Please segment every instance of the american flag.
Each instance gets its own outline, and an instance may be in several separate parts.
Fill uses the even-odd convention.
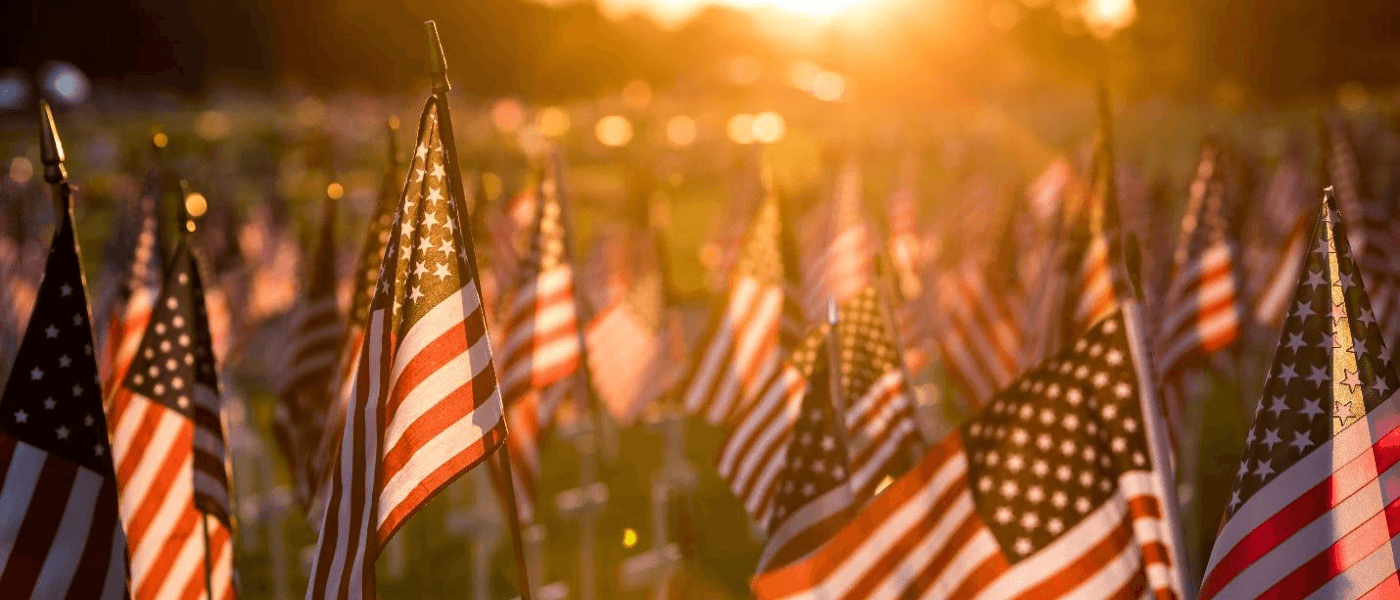
[[[105,308],[106,314],[104,332],[99,335],[99,367],[103,376],[104,388],[110,394],[118,387],[135,353],[147,324],[160,287],[162,267],[161,246],[159,242],[159,221],[156,206],[157,201],[153,193],[142,196],[138,205],[139,225],[129,261],[121,266],[120,281]]]
[[[942,322],[937,335],[940,353],[949,376],[959,385],[974,408],[979,407],[1013,380],[1018,371],[1018,361],[1022,353],[1020,324],[1013,306],[1015,296],[1013,290],[997,291],[980,268],[970,263],[940,273],[938,283],[933,286],[937,291],[936,309]]]
[[[456,204],[463,201],[448,189],[443,140],[452,133],[440,128],[438,99],[429,98],[420,119],[417,144],[371,307],[364,344],[338,453],[328,484],[326,508],[306,597],[310,600],[332,597],[372,597],[375,592],[374,563],[381,548],[405,520],[448,483],[493,453],[506,438],[504,412],[470,257],[469,238],[458,222]]]
[[[85,282],[73,229],[68,185],[61,184],[62,215],[52,242],[36,304],[0,402],[0,589],[7,598],[124,598],[127,594],[126,542],[118,515],[117,490],[95,357]]]
[[[1076,225],[1071,240],[1070,262],[1066,266],[1071,280],[1066,300],[1064,325],[1069,328],[1061,333],[1068,338],[1085,329],[1111,311],[1115,303],[1110,263],[1112,254],[1111,241],[1118,232],[1117,211],[1111,172],[1114,166],[1106,161],[1107,152],[1101,148],[1108,143],[1101,140],[1094,161],[1093,174],[1089,179],[1095,183],[1089,201],[1080,215],[1081,222]]]
[[[796,257],[791,236],[781,215],[779,202],[770,189],[756,215],[743,245],[744,249],[732,276],[726,301],[713,315],[708,330],[697,346],[701,349],[684,382],[682,397],[686,410],[713,425],[730,421],[738,411],[750,405],[763,391],[780,368],[785,350],[791,346],[802,318],[793,283],[797,275]]]
[[[354,396],[354,386],[374,294],[377,288],[383,258],[386,252],[403,183],[403,172],[397,158],[396,127],[389,128],[389,164],[382,179],[377,201],[366,231],[353,274],[353,288],[346,327],[338,354],[333,378],[330,384],[331,401],[324,419],[321,439],[317,444],[313,461],[316,471],[313,490],[315,496],[310,504],[309,521],[315,528],[321,524],[327,478],[334,465],[348,408]]]
[[[501,388],[514,433],[507,441],[518,468],[513,469],[522,517],[532,517],[536,483],[539,477],[539,451],[552,424],[555,410],[575,381],[565,380],[578,371],[582,354],[580,330],[576,310],[574,272],[568,250],[557,162],[545,169],[538,186],[538,197],[528,252],[521,260],[501,330]]]
[[[833,385],[833,358],[823,355],[816,358],[793,424],[786,451],[786,461],[777,478],[773,506],[766,529],[769,533],[758,563],[758,573],[788,564],[809,554],[848,522],[858,508],[851,484],[850,461],[843,423],[836,419],[840,390],[839,381]],[[835,342],[829,329],[822,341],[823,348]]]
[[[680,361],[681,325],[664,304],[664,280],[654,260],[651,267],[630,277],[627,290],[595,316],[587,328],[588,360],[593,382],[599,397],[612,415],[624,427],[635,423],[646,407],[666,393],[678,375],[674,366]]]
[[[1164,425],[1157,411],[1137,304],[1126,300],[1068,347],[1027,373],[925,456],[919,465],[890,486],[820,550],[808,558],[757,578],[751,586],[759,599],[952,598],[1187,598],[1183,555]]]
[[[232,522],[223,426],[220,416],[220,395],[199,270],[187,244],[181,238],[167,267],[164,283],[129,369],[112,399],[113,445],[122,517],[129,538],[133,597],[140,599],[206,597],[206,561],[214,599],[234,598]]]
[[[1400,385],[1339,214],[1328,196],[1313,229],[1294,296],[1248,437],[1232,495],[1207,566],[1200,596],[1203,600],[1234,598],[1390,598],[1400,594],[1400,577],[1392,549],[1399,500],[1392,498],[1400,409],[1392,394]]]
[[[828,201],[819,205],[806,215],[798,229],[802,252],[800,258],[801,278],[801,306],[807,322],[815,322],[821,319],[830,297],[842,302],[871,282],[875,244],[872,231],[864,214],[862,202],[862,178],[860,168],[853,162],[845,165],[838,174],[833,192]]]
[[[331,410],[337,360],[345,332],[336,296],[335,202],[328,198],[325,203],[318,244],[310,265],[310,277],[293,309],[288,330],[290,348],[273,423],[274,434],[292,477],[294,498],[306,514],[313,515],[312,504],[320,485],[323,466],[317,459]]]
[[[839,326],[842,394],[846,405],[845,425],[849,434],[851,484],[857,499],[863,501],[873,496],[880,480],[905,466],[914,446],[920,443],[913,415],[913,399],[899,362],[900,353],[889,332],[880,297],[874,288],[867,286],[841,306],[842,322]],[[788,449],[799,415],[807,381],[817,361],[825,355],[824,339],[829,326],[821,324],[793,352],[790,362],[771,376],[757,401],[738,414],[717,455],[717,469],[757,525],[765,526],[772,522],[778,488],[778,476],[788,463]]]
[[[1246,247],[1246,264],[1248,272],[1249,296],[1253,302],[1252,310],[1254,321],[1271,329],[1279,324],[1286,313],[1302,262],[1302,256],[1312,224],[1311,211],[1305,208],[1304,190],[1309,187],[1304,180],[1303,158],[1300,149],[1294,146],[1284,153],[1270,178],[1258,209],[1246,222],[1250,229],[1249,243]]]
[[[1391,227],[1392,214],[1386,203],[1376,201],[1362,174],[1349,127],[1340,115],[1333,113],[1323,118],[1324,163],[1324,182],[1334,189],[1339,209],[1349,214],[1356,226],[1349,235],[1349,241],[1354,248],[1384,339],[1392,343],[1400,342],[1400,278],[1400,244]]]

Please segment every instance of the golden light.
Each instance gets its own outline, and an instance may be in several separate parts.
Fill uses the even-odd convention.
[[[1369,93],[1363,84],[1358,81],[1348,81],[1340,86],[1337,91],[1337,102],[1343,108],[1349,111],[1357,111],[1365,107],[1369,100]]]
[[[773,7],[799,13],[814,15],[830,15],[842,9],[862,2],[864,0],[770,0],[767,4]]]
[[[815,63],[806,60],[794,63],[790,70],[790,79],[793,86],[805,92],[812,92],[815,81],[820,74],[823,73],[823,69]]]
[[[677,115],[670,118],[667,123],[666,130],[667,141],[672,147],[679,148],[689,147],[696,141],[698,134],[696,122],[690,117],[686,115]]]
[[[824,71],[817,74],[813,80],[811,93],[819,100],[831,102],[841,99],[845,93],[845,78],[837,73]]]
[[[187,195],[185,199],[185,209],[187,214],[191,217],[197,218],[203,216],[207,211],[208,207],[208,203],[205,197],[199,192],[194,192]]]
[[[524,109],[520,102],[509,97],[498,101],[492,106],[491,117],[493,124],[497,130],[503,133],[513,133],[521,127],[525,120]]]
[[[201,113],[196,119],[194,125],[194,131],[200,138],[209,141],[216,141],[224,139],[231,133],[233,125],[231,119],[225,114],[216,110],[209,110]]]
[[[878,495],[894,482],[894,480],[891,476],[887,475],[880,482],[877,487],[874,493],[878,496]]]
[[[14,183],[21,184],[27,183],[32,177],[34,172],[33,163],[27,158],[23,156],[17,156],[12,159],[9,170],[9,177]]]
[[[640,80],[633,80],[624,87],[621,94],[623,104],[629,109],[635,111],[642,111],[649,107],[653,98],[653,92],[651,87],[646,81]]]
[[[165,148],[168,144],[168,136],[162,132],[158,132],[153,135],[152,140],[153,145],[159,148]]]
[[[567,111],[557,106],[550,106],[540,109],[536,116],[536,124],[539,131],[544,136],[553,138],[563,136],[571,126],[571,120]]]
[[[1081,7],[1080,12],[1085,24],[1096,37],[1105,38],[1129,26],[1136,19],[1136,8],[1133,0],[1085,0]]]
[[[332,182],[328,184],[326,192],[327,197],[332,200],[338,200],[342,198],[344,193],[344,187],[338,182]]]
[[[1011,0],[1000,0],[989,7],[988,18],[990,23],[995,29],[1008,30],[1012,28],[1019,22],[1021,15],[1019,6]]]
[[[766,111],[754,116],[752,124],[753,138],[760,143],[769,144],[775,143],[784,137],[786,130],[785,119],[778,113],[771,111]]]
[[[638,533],[632,528],[625,528],[623,532],[623,547],[629,549],[634,547],[638,541]]]
[[[630,142],[633,136],[633,128],[629,120],[619,115],[608,115],[599,120],[595,127],[595,135],[602,144],[612,147],[619,147],[624,146]]]
[[[501,178],[496,174],[492,172],[485,172],[480,175],[480,180],[481,190],[486,201],[495,201],[500,195],[503,188]]]
[[[726,128],[728,137],[737,144],[746,145],[754,142],[754,119],[753,115],[744,113],[734,115],[729,121]]]

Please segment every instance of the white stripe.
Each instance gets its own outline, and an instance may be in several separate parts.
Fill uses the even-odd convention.
[[[204,547],[201,526],[196,519],[191,535],[186,536],[168,570],[159,573],[161,582],[152,598],[175,600],[182,597],[186,586],[192,581],[198,581],[200,593],[200,597],[206,597],[203,574]],[[196,512],[200,518],[204,518],[202,513]],[[176,541],[173,537],[170,541]]]
[[[409,361],[450,328],[463,322],[465,315],[472,313],[479,306],[474,283],[469,281],[460,289],[429,310],[404,336],[395,351],[395,360],[387,388],[391,390]],[[369,338],[378,341],[380,337],[373,337]]]
[[[1364,558],[1314,591],[1304,600],[1353,600],[1360,597],[1391,576],[1397,573],[1396,555],[1400,537],[1392,537],[1388,542],[1382,544]]]
[[[487,432],[500,423],[502,403],[497,389],[488,400],[445,429],[417,450],[406,463],[385,485],[379,501],[380,511],[378,525],[382,525],[391,512],[427,477],[447,459],[453,457],[483,438]]]
[[[547,372],[569,362],[580,354],[577,335],[571,335],[557,337],[545,345],[533,348],[528,356],[509,361],[509,370],[502,374],[502,388],[513,389],[518,383],[530,381],[534,373]]]
[[[980,526],[979,529],[967,543],[959,549],[947,566],[929,589],[921,598],[927,600],[946,597],[966,580],[978,566],[1000,552],[999,546],[990,530]],[[912,580],[918,574],[911,574],[908,579]]]
[[[737,461],[744,457],[740,453],[751,446],[756,436],[761,440],[771,440],[774,434],[770,429],[758,430],[766,417],[776,411],[785,410],[789,415],[789,421],[796,413],[793,397],[800,397],[806,381],[790,366],[785,366],[775,379],[771,380],[748,413],[747,418],[738,420],[725,445],[721,449],[720,458],[717,462],[717,469],[723,475],[727,476],[735,470]],[[766,427],[771,428],[774,424],[770,422]]]
[[[91,524],[96,512],[96,505],[104,480],[102,476],[84,467],[77,467],[61,520],[49,547],[49,551],[38,574],[32,594],[33,598],[60,598],[65,596],[75,576],[80,562],[85,554],[85,549],[91,530]]]
[[[21,441],[15,440],[15,447],[3,480],[4,484],[0,491],[0,573],[4,573],[8,566],[8,560],[13,549],[20,529],[26,520],[29,506],[42,469],[47,459],[48,454]]]
[[[398,445],[402,437],[417,420],[438,405],[444,398],[475,378],[486,368],[490,366],[491,357],[488,336],[481,336],[468,351],[457,355],[421,380],[419,384],[407,392],[388,424],[384,428],[384,447],[392,449]]]
[[[363,496],[366,505],[360,516],[360,535],[358,540],[351,542],[356,544],[355,555],[349,568],[353,578],[348,587],[350,600],[362,599],[364,592],[361,575],[366,572],[365,560],[371,543],[377,548],[377,531],[370,527],[377,521],[382,505],[376,491],[383,454],[378,444],[379,438],[378,431],[382,426],[378,409],[385,393],[393,388],[381,388],[382,352],[371,352],[370,362],[369,393],[363,409],[365,465]],[[452,296],[442,303],[463,311],[463,306]],[[398,360],[401,355],[394,355],[395,369],[398,372]],[[466,301],[476,303],[476,295],[472,294]],[[428,320],[426,315],[414,328]],[[435,306],[429,315],[437,311]],[[374,569],[372,562],[367,568]],[[458,319],[453,326],[462,322]],[[435,336],[424,341],[430,342]]]
[[[1217,537],[1205,572],[1209,573],[1229,549],[1233,548],[1242,538],[1307,491],[1332,475],[1334,464],[1345,464],[1369,450],[1372,444],[1372,431],[1384,432],[1400,425],[1400,404],[1395,394],[1367,413],[1366,418],[1346,428],[1281,473],[1262,490],[1249,498],[1221,529]]]
[[[1074,526],[1032,555],[1013,564],[1008,571],[994,581],[977,596],[977,600],[1005,600],[1017,597],[1028,589],[1054,577],[1083,556],[1086,551],[1119,528],[1127,511],[1127,502],[1122,490],[1118,490],[1099,507]],[[1130,541],[1129,545],[1136,548],[1136,544]]]
[[[1140,547],[1130,540],[1117,555],[1102,565],[1100,569],[1062,597],[1080,600],[1091,600],[1095,598],[1109,598],[1118,591],[1136,574],[1142,572],[1143,558]]]
[[[758,292],[760,287],[756,281],[747,277],[736,279],[730,294],[728,304],[720,315],[716,330],[704,352],[700,366],[686,391],[685,404],[687,411],[693,413],[697,412],[709,398],[719,371],[724,367],[725,359],[729,354],[738,325],[753,307],[753,298]]]
[[[558,332],[566,329],[575,322],[574,304],[565,298],[531,311],[532,317],[524,319],[509,331],[507,339],[502,343],[502,355],[506,361],[519,361],[531,353],[538,355],[541,351],[538,347],[531,348],[529,345],[542,338],[546,338]]]
[[[108,564],[104,583],[100,597],[106,600],[120,600],[127,596],[127,589],[126,538],[123,533],[122,524],[119,522],[114,524],[111,536],[111,544]]]
[[[193,480],[188,474],[192,472],[192,456],[186,458],[178,467],[176,476],[160,501],[154,517],[147,528],[139,546],[131,549],[131,564],[133,587],[140,587],[148,577],[158,577],[164,575],[153,571],[152,562],[157,558],[164,544],[175,536],[176,526],[180,518],[189,507],[193,506]],[[120,505],[124,512],[129,512],[130,516],[124,515],[123,523],[129,523],[141,506],[141,502],[130,505]],[[147,488],[149,492],[155,492],[153,488]]]
[[[855,501],[850,485],[840,485],[805,503],[790,515],[771,533],[763,548],[756,569],[757,573],[766,571],[775,553],[782,549],[795,538],[825,520],[853,507]]]
[[[775,337],[784,297],[782,290],[776,286],[763,289],[752,311],[749,326],[740,331],[726,369],[722,372],[715,399],[706,418],[710,423],[717,423],[736,409],[741,408],[749,402],[758,389],[747,389],[751,385],[760,386],[775,366],[778,354]],[[760,364],[760,370],[754,372],[751,380],[740,379],[751,366]],[[759,356],[765,349],[768,354]]]
[[[212,569],[211,577],[213,585],[215,600],[221,599],[227,596],[229,591],[233,584],[233,556],[234,552],[232,535],[229,535],[221,546],[222,554]],[[215,518],[206,516],[212,533],[216,528],[223,528],[222,524]]]
[[[919,502],[920,513],[909,522],[909,526],[890,532],[890,537],[884,539],[886,549],[893,542],[913,532],[918,531],[917,527],[924,518],[935,516],[936,520],[926,532],[922,532],[918,542],[909,550],[871,591],[870,598],[894,598],[905,592],[910,582],[921,574],[927,564],[947,547],[953,533],[975,512],[975,504],[970,493],[960,493],[942,515],[930,515],[924,511],[930,510],[938,495],[930,495],[926,504],[914,499],[910,503]],[[947,568],[930,589],[947,593],[964,577],[966,569]],[[949,567],[962,564],[981,553],[975,541],[971,539],[954,556],[956,560],[950,561]],[[977,527],[985,534],[990,538],[990,532],[983,527]],[[963,571],[963,577],[956,576],[957,571]],[[991,547],[997,546],[993,538]]]

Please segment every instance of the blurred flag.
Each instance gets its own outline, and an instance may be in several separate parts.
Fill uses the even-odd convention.
[[[493,301],[492,306],[506,306],[506,297],[513,291],[512,287],[520,278],[519,270],[529,249],[530,237],[539,204],[539,182],[530,182],[516,194],[501,204],[486,209],[485,219],[489,226],[488,239],[490,272],[481,274],[491,276],[492,293],[488,298]],[[496,318],[504,315],[489,315]]]
[[[724,206],[706,233],[700,246],[699,259],[706,270],[705,280],[707,289],[714,294],[722,294],[727,292],[735,270],[744,254],[744,241],[753,221],[763,202],[766,192],[763,180],[762,152],[757,149],[752,153],[745,156],[732,168],[735,173],[730,182],[730,191]]]
[[[842,321],[838,329],[841,350],[841,389],[847,408],[844,424],[849,433],[850,479],[856,498],[862,502],[870,498],[883,477],[897,473],[919,441],[913,414],[913,396],[899,363],[900,353],[889,332],[879,294],[869,285],[841,306]],[[822,323],[793,352],[791,360],[772,376],[756,401],[738,414],[717,455],[717,469],[755,522],[765,527],[773,521],[779,474],[789,462],[788,454],[810,373],[826,351],[823,342],[828,326]]]
[[[805,216],[797,230],[802,250],[800,257],[801,275],[801,307],[808,323],[821,320],[830,297],[842,302],[871,282],[875,243],[862,203],[862,176],[859,167],[853,162],[845,165],[838,175],[833,193],[828,201],[816,207]]]
[[[354,397],[354,388],[370,314],[370,309],[379,281],[381,268],[388,245],[403,184],[404,175],[397,156],[396,127],[388,130],[389,142],[388,165],[382,179],[374,211],[371,215],[352,276],[353,288],[346,327],[338,353],[333,378],[329,384],[330,402],[325,415],[321,439],[315,444],[313,498],[309,505],[308,518],[313,527],[320,527],[329,471],[334,468],[348,409]]]
[[[1164,427],[1157,410],[1137,303],[1126,300],[1065,349],[1020,378],[932,451],[910,472],[891,485],[846,527],[811,557],[756,578],[752,587],[758,598],[1142,598],[1186,598],[1186,578]]]
[[[331,409],[336,362],[345,332],[336,296],[335,200],[327,198],[324,205],[318,243],[310,265],[310,275],[298,301],[293,304],[288,331],[289,356],[285,365],[273,422],[274,435],[292,476],[294,498],[305,514],[314,517],[312,503],[320,483],[321,465],[316,461]]]
[[[371,309],[363,348],[335,467],[331,470],[325,511],[306,595],[308,599],[375,596],[375,561],[381,548],[402,524],[449,482],[487,457],[503,443],[507,431],[472,264],[467,236],[458,222],[456,205],[465,199],[453,197],[447,183],[443,139],[452,133],[440,129],[438,100],[429,98],[420,119],[416,147]]]
[[[1282,321],[1298,278],[1308,234],[1312,225],[1310,211],[1304,207],[1304,189],[1309,186],[1304,182],[1302,149],[1291,145],[1282,156],[1265,189],[1262,204],[1247,221],[1249,242],[1246,248],[1246,264],[1248,271],[1249,296],[1253,302],[1252,310],[1255,322],[1271,329]]]
[[[36,303],[0,403],[0,591],[0,595],[16,598],[90,598],[119,599],[128,596],[126,542],[118,515],[117,491],[95,357],[85,281],[73,228],[69,187],[61,184],[63,212],[54,235]]]
[[[232,519],[220,395],[199,269],[182,235],[166,271],[165,280],[129,369],[112,399],[113,445],[122,516],[130,548],[133,597],[138,599],[206,597],[206,556],[213,567],[208,576],[216,599],[234,597]]]
[[[161,284],[163,246],[159,237],[160,224],[158,211],[159,181],[154,174],[148,180],[146,193],[139,199],[133,216],[134,226],[129,234],[134,242],[125,260],[114,260],[106,263],[109,276],[114,282],[113,288],[98,308],[102,313],[98,326],[98,365],[104,384],[103,388],[110,394],[117,388],[140,342]]]
[[[1377,201],[1362,175],[1349,126],[1340,114],[1329,113],[1323,117],[1324,183],[1333,187],[1340,210],[1348,214],[1356,226],[1348,236],[1359,265],[1384,339],[1392,343],[1400,342],[1400,275],[1400,241],[1394,234],[1391,221],[1394,217],[1388,203]]]
[[[788,564],[811,553],[849,521],[858,507],[851,485],[850,462],[843,422],[836,419],[840,380],[833,387],[833,370],[840,368],[826,350],[833,332],[828,329],[820,339],[816,357],[797,411],[786,448],[786,461],[777,477],[773,503],[766,529],[769,533],[757,566],[758,573]]]
[[[793,282],[797,276],[797,262],[790,233],[783,219],[778,201],[770,186],[743,243],[743,253],[734,270],[725,302],[712,315],[708,331],[696,346],[699,350],[682,387],[682,397],[686,410],[713,425],[730,421],[734,414],[750,405],[779,370],[785,352],[795,344],[802,319]]]
[[[533,520],[535,491],[539,475],[539,453],[558,406],[574,382],[568,379],[578,371],[582,352],[576,309],[574,270],[568,253],[557,169],[562,167],[556,163],[547,166],[541,176],[528,254],[523,257],[517,271],[517,279],[503,318],[500,339],[502,396],[509,415],[513,434],[507,439],[516,468],[512,470],[522,519]]]
[[[1164,410],[1174,436],[1180,428],[1185,409],[1180,387],[1180,378],[1195,359],[1205,359],[1234,343],[1240,337],[1242,322],[1239,307],[1236,248],[1228,222],[1222,150],[1210,139],[1203,146],[1195,177],[1191,185],[1173,261],[1172,273],[1163,302],[1163,317],[1158,326],[1156,355],[1159,369],[1171,397]]]
[[[965,263],[959,267],[941,272],[936,286],[936,313],[942,322],[936,337],[944,367],[950,376],[963,391],[974,409],[979,407],[1013,380],[1018,371],[1018,361],[1021,352],[1019,324],[1011,303],[1015,301],[1014,290],[1001,291],[994,289],[981,269],[970,263]]]
[[[1396,512],[1400,505],[1389,479],[1394,475],[1400,410],[1392,394],[1400,385],[1348,241],[1349,237],[1329,193],[1312,231],[1299,280],[1246,445],[1225,516],[1207,565],[1200,596],[1203,600],[1218,598],[1387,598],[1400,594],[1397,563],[1393,553]]]

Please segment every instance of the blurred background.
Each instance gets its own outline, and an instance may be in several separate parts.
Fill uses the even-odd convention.
[[[6,327],[23,327],[39,275],[52,221],[39,163],[35,108],[40,98],[54,102],[78,196],[79,235],[95,304],[112,293],[132,229],[127,215],[159,172],[157,189],[203,218],[194,242],[224,287],[223,362],[242,526],[237,564],[245,597],[292,598],[301,594],[312,530],[290,503],[287,472],[270,439],[280,339],[305,272],[324,197],[341,207],[338,255],[342,305],[348,304],[354,261],[389,161],[389,138],[407,148],[429,83],[422,21],[436,19],[446,51],[460,145],[476,207],[499,207],[528,190],[532,164],[556,147],[567,162],[581,263],[603,264],[617,226],[644,223],[646,202],[665,204],[669,289],[688,341],[699,337],[753,203],[756,155],[773,171],[776,187],[805,210],[833,194],[842,164],[859,165],[855,186],[874,222],[887,231],[898,217],[894,197],[911,197],[923,248],[1000,231],[1001,215],[1028,209],[1044,224],[1054,209],[1036,204],[1030,186],[1045,174],[1086,172],[1096,123],[1095,88],[1102,81],[1112,96],[1124,221],[1144,239],[1145,269],[1163,279],[1203,138],[1216,135],[1238,156],[1238,214],[1267,212],[1284,168],[1310,203],[1320,180],[1317,116],[1333,110],[1352,124],[1376,187],[1387,202],[1400,195],[1388,168],[1396,154],[1400,10],[1385,0],[1262,2],[1231,0],[300,0],[116,0],[78,3],[4,2],[0,10],[0,282],[7,285]],[[581,554],[595,554],[597,597],[651,598],[650,587],[624,582],[622,565],[658,542],[653,509],[652,474],[663,467],[664,429],[645,419],[636,424],[607,423],[597,477],[611,489],[593,550],[584,549],[583,521],[551,502],[542,502],[543,580],[583,586]],[[467,588],[505,599],[516,593],[508,545],[473,547],[473,522],[461,511],[484,502],[470,476],[409,524],[380,568],[383,597],[465,597]],[[1203,467],[1183,478],[1197,552],[1208,549],[1238,453],[1276,330],[1261,323],[1228,377],[1213,372],[1200,386],[1196,439]],[[759,548],[742,508],[710,466],[724,433],[694,421],[683,451],[700,476],[688,498],[688,542],[689,598],[744,598]],[[930,442],[967,414],[962,396],[935,360],[914,372]],[[580,453],[566,418],[555,442],[542,448],[539,496],[547,499],[582,484]],[[471,557],[488,553],[487,584]],[[196,203],[178,189],[179,179],[200,195]],[[0,375],[12,358],[0,348]]]

